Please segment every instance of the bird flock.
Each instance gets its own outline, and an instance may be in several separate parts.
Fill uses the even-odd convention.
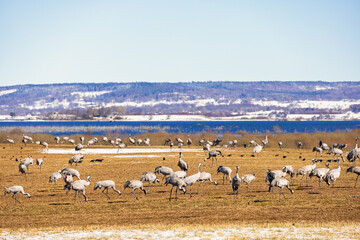
[[[181,151],[180,150],[177,163],[178,171],[172,169],[164,164],[157,166],[153,171],[145,170],[141,176],[136,176],[131,180],[126,180],[123,186],[123,192],[128,188],[132,189],[132,193],[135,201],[139,200],[135,190],[139,189],[143,192],[145,198],[151,191],[151,184],[171,185],[169,200],[171,201],[173,189],[175,186],[175,200],[178,199],[177,191],[190,195],[189,198],[193,198],[192,186],[198,182],[197,195],[199,192],[200,186],[203,185],[203,192],[205,195],[205,182],[208,181],[216,186],[219,184],[212,179],[212,173],[200,170],[206,164],[207,160],[212,159],[211,166],[216,162],[216,174],[222,174],[223,179],[222,184],[225,188],[231,189],[234,199],[239,198],[239,191],[242,183],[246,184],[246,190],[250,192],[249,185],[256,180],[255,173],[247,173],[240,177],[239,174],[241,167],[237,166],[234,168],[236,172],[232,177],[232,168],[224,164],[218,165],[218,156],[225,157],[231,157],[231,154],[226,156],[218,149],[211,150],[218,147],[222,139],[216,139],[212,141],[207,141],[203,139],[198,143],[206,153],[207,157],[201,161],[199,160],[197,166],[197,171],[190,168]],[[320,140],[319,145],[313,148],[315,155],[311,164],[298,168],[295,175],[295,169],[290,165],[284,165],[281,169],[264,171],[265,182],[268,182],[268,190],[271,194],[274,187],[279,187],[279,202],[282,195],[286,200],[283,188],[285,187],[289,190],[291,194],[294,194],[291,183],[294,176],[301,176],[299,187],[301,187],[304,175],[306,179],[306,186],[308,186],[308,178],[316,177],[318,181],[320,190],[322,181],[331,186],[334,194],[336,180],[340,178],[341,172],[341,162],[345,161],[344,155],[342,150],[348,146],[341,144],[333,143],[332,147]],[[66,190],[66,195],[71,191],[75,192],[74,199],[75,203],[77,198],[81,204],[81,195],[87,203],[89,198],[86,194],[86,188],[92,184],[91,176],[87,176],[86,180],[82,179],[80,173],[76,168],[79,164],[83,162],[85,157],[81,152],[85,139],[80,137],[80,143],[76,144],[75,140],[65,137],[55,137],[56,144],[63,142],[68,142],[74,145],[77,153],[69,159],[68,163],[71,167],[75,162],[75,168],[67,167],[53,172],[49,177],[49,183],[54,183],[54,190],[57,189],[58,180],[63,179],[64,183],[63,189]],[[101,189],[107,200],[110,200],[109,189],[111,189],[121,197],[122,192],[116,188],[115,180],[106,179],[95,182],[94,190]],[[19,174],[24,175],[25,182],[28,180],[29,167],[34,164],[34,159],[30,156],[20,160],[18,167]],[[254,139],[243,147],[253,146],[252,153],[257,155],[257,161],[259,161],[259,155],[263,149],[269,142],[268,136],[258,144]],[[5,186],[5,194],[13,194],[12,198],[18,203],[17,194],[22,194],[31,197],[30,193],[26,193],[21,185],[15,185],[13,186]],[[330,155],[336,157],[333,161],[337,162],[337,168],[330,169],[329,161],[323,166],[318,166],[323,160],[318,158],[325,150]],[[346,156],[347,161],[355,163],[356,159],[360,159],[360,150],[358,146],[358,138],[356,137],[355,142],[355,146]],[[150,146],[150,139],[135,139],[130,136],[128,140],[128,144]],[[360,166],[352,166],[346,169],[346,173],[353,173],[357,174],[354,187],[355,189],[360,172]],[[185,142],[179,138],[174,139],[180,149],[185,143],[189,146],[194,142],[188,137]],[[102,141],[117,145],[126,144],[120,139],[110,140],[106,137],[103,137]],[[34,143],[33,139],[29,136],[23,135],[22,142],[25,146],[30,143]],[[41,167],[46,161],[42,158],[37,158],[35,162],[41,174]],[[238,141],[234,140],[229,142],[223,147],[228,148],[235,148]],[[98,138],[94,137],[87,142],[86,146],[88,147],[99,142]],[[42,141],[34,142],[48,149],[50,144]],[[173,141],[170,139],[165,139],[164,145],[172,146]],[[16,142],[7,136],[7,141],[10,145]],[[91,161],[101,163],[104,159],[96,159]],[[281,150],[283,146],[282,142],[277,143]],[[298,141],[297,145],[300,149],[303,144]],[[144,184],[146,181],[148,186],[146,191]],[[189,171],[194,173],[188,177]],[[299,156],[304,161],[306,159]],[[161,181],[158,179],[162,176]],[[75,176],[77,180],[73,180]],[[225,183],[229,181],[230,184]]]

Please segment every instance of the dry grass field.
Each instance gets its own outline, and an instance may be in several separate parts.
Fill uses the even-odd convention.
[[[67,195],[63,189],[64,181],[60,179],[56,188],[48,181],[51,173],[70,166],[67,161],[74,154],[51,154],[51,149],[73,149],[72,146],[50,144],[48,153],[42,146],[30,144],[25,147],[21,144],[4,144],[0,145],[0,182],[2,187],[22,184],[26,192],[31,193],[31,198],[18,194],[18,200],[22,203],[17,203],[8,195],[0,197],[0,230],[15,231],[27,231],[53,229],[63,230],[80,229],[184,229],[197,227],[201,229],[231,228],[239,226],[268,226],[279,227],[288,226],[315,227],[320,226],[333,227],[348,226],[358,230],[360,219],[360,184],[354,189],[355,174],[346,172],[347,168],[354,164],[347,161],[341,163],[341,175],[335,184],[335,194],[325,182],[320,189],[316,178],[308,179],[308,187],[304,179],[300,187],[300,176],[291,179],[291,187],[294,191],[293,195],[284,187],[286,199],[282,197],[279,203],[279,188],[274,189],[273,193],[269,193],[265,177],[267,169],[280,169],[285,165],[291,165],[296,169],[311,164],[311,160],[315,155],[310,149],[266,148],[260,153],[259,159],[252,157],[251,148],[238,147],[230,149],[221,148],[225,157],[218,157],[218,165],[231,167],[234,177],[236,165],[240,167],[239,174],[255,173],[257,179],[246,189],[245,184],[241,184],[238,198],[234,199],[230,182],[222,183],[222,174],[216,174],[217,164],[210,161],[204,162],[205,154],[197,146],[184,147],[183,158],[189,165],[188,175],[196,173],[198,162],[203,163],[202,171],[211,172],[213,180],[220,183],[216,186],[206,181],[206,193],[201,190],[191,198],[187,195],[178,193],[178,200],[173,199],[169,202],[170,185],[153,184],[150,192],[146,196],[140,191],[135,192],[140,200],[134,201],[131,189],[122,189],[126,180],[139,179],[144,171],[154,171],[155,167],[161,165],[170,167],[177,171],[178,149],[164,153],[152,153],[151,148],[162,148],[167,151],[169,147],[145,147],[149,152],[120,154],[100,153],[103,149],[114,149],[109,146],[93,146],[99,153],[95,154],[85,154],[84,162],[77,166],[82,178],[90,175],[92,183],[86,190],[89,201],[74,202],[74,191]],[[36,164],[30,166],[27,178],[19,173],[18,168],[19,163],[15,159],[22,159],[28,156],[45,159],[40,172]],[[110,200],[99,190],[92,190],[96,181],[113,179],[122,193],[121,197],[110,189]],[[325,153],[316,166],[324,168],[326,160],[335,159]],[[102,163],[93,163],[89,160],[103,158]],[[336,162],[330,162],[330,168],[338,167]],[[199,183],[195,183],[192,190],[196,193]],[[356,238],[360,238],[360,232],[353,232]],[[353,144],[347,147],[348,152],[353,148]],[[128,147],[134,149],[139,147]]]

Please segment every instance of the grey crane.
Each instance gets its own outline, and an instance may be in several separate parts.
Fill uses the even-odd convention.
[[[173,177],[177,177],[181,179],[184,179],[186,177],[187,173],[188,172],[182,171],[176,171],[174,172],[173,172],[168,176]]]
[[[149,138],[145,138],[144,141],[143,141],[146,146],[150,146],[150,139]]]
[[[83,145],[80,143],[78,143],[75,147],[75,151],[79,151],[83,149]]]
[[[311,165],[307,165],[302,167],[298,169],[296,176],[301,175],[302,175],[302,177],[300,181],[300,187],[302,182],[304,176],[306,176],[306,182],[308,187],[307,177],[309,173],[310,174],[311,171],[316,168],[316,163],[315,159],[312,159],[313,164]]]
[[[186,192],[186,184],[183,179],[177,178],[179,177],[175,177],[169,176],[171,177],[167,177],[166,180],[165,185],[171,184],[172,186],[171,191],[170,189],[170,194],[169,201],[171,201],[171,197],[173,188],[176,187],[176,194],[175,198],[177,201],[177,193],[178,189],[182,191],[183,191],[184,195]]]
[[[60,173],[65,175],[67,174],[71,174],[69,175],[76,176],[80,181],[80,174],[78,170],[71,168],[64,168],[60,171]]]
[[[320,147],[314,147],[312,151],[315,152],[315,158],[316,158],[318,153],[319,153],[321,157],[322,155],[323,149]]]
[[[329,165],[329,163],[327,163],[325,164],[326,168],[316,168],[311,171],[309,175],[310,179],[313,175],[314,176],[318,177],[319,184],[319,188],[321,188],[321,182],[329,171],[330,170]]]
[[[282,141],[278,141],[278,145],[281,150],[283,145]]]
[[[58,144],[60,143],[60,137],[59,136],[55,136],[54,139],[57,145]]]
[[[94,138],[88,141],[87,144],[88,148],[91,144],[92,145],[98,142],[98,138],[94,137]]]
[[[105,188],[102,191],[106,196],[109,201],[110,198],[108,194],[108,190],[111,189],[120,195],[121,195],[121,192],[115,188],[115,182],[112,180],[102,180],[104,181],[99,181],[95,183],[94,190],[99,189]],[[105,191],[106,189],[106,193]]]
[[[288,188],[292,195],[295,192],[290,188],[288,179],[282,178],[275,178],[270,184],[269,192],[271,192],[271,188],[274,187],[278,187],[280,188],[279,195],[279,201],[280,203],[281,194],[283,194],[284,198],[285,200],[286,198],[283,192],[283,188],[286,187]]]
[[[36,161],[36,163],[39,168],[40,174],[41,172],[41,166],[42,166],[44,162],[43,158],[37,158]]]
[[[49,180],[50,184],[52,182],[54,182],[54,189],[56,189],[56,184],[58,180],[62,177],[61,172],[62,171],[57,171],[59,172],[54,172],[50,175]]]
[[[189,148],[192,143],[192,141],[190,137],[188,137],[186,141],[186,142],[188,146]]]
[[[359,176],[360,174],[360,166],[352,166],[347,169],[347,174],[348,172],[357,174],[357,177],[355,183],[354,188],[356,188],[356,184]]]
[[[6,138],[7,142],[8,142],[12,144],[16,143],[15,142],[15,141],[7,136],[7,140]]]
[[[188,165],[186,161],[182,160],[182,154],[183,153],[179,152],[179,160],[177,164],[178,167],[183,171],[187,171],[188,169]]]
[[[192,197],[192,193],[191,188],[192,190],[192,185],[199,180],[201,172],[200,169],[202,165],[200,162],[198,165],[198,171],[197,173],[192,175],[185,178],[184,181],[186,185],[186,186],[190,186],[190,197]]]
[[[12,198],[16,201],[20,203],[21,202],[17,200],[16,197],[18,193],[22,193],[23,195],[27,195],[29,199],[30,197],[31,199],[31,195],[30,194],[25,192],[23,187],[22,186],[18,186],[14,185],[16,186],[6,187],[5,188],[4,197],[7,194],[11,194],[11,193],[13,194]]]
[[[144,182],[145,181],[149,182],[148,189],[148,193],[150,193],[150,187],[151,183],[160,183],[159,179],[157,179],[157,177],[155,173],[153,172],[144,172],[141,177],[140,180],[140,181]]]
[[[81,144],[85,144],[84,143],[85,138],[82,136],[79,137]]]
[[[325,176],[324,181],[329,185],[331,184],[330,181],[332,182],[332,187],[333,191],[332,191],[334,195],[334,184],[338,177],[339,179],[341,170],[340,164],[340,160],[337,160],[338,164],[338,167],[329,171],[327,175]]]
[[[297,144],[297,146],[299,149],[302,148],[303,144],[301,141],[298,141]]]
[[[269,143],[267,135],[266,136],[266,137],[263,141],[262,139],[262,143],[264,147],[265,148],[268,143]]]
[[[27,180],[27,175],[26,177],[27,172],[27,168],[28,169],[26,165],[22,162],[21,161],[18,167],[19,168],[19,172],[22,174],[20,175],[24,174],[25,176],[26,182]]]
[[[263,147],[263,146],[258,144],[252,149],[252,153],[255,154],[256,152],[257,156],[257,159],[259,159],[259,153],[262,151]]]
[[[67,196],[68,194],[71,189],[71,184],[74,182],[73,177],[70,173],[67,173],[65,174],[63,179],[65,183],[64,188],[64,190],[67,189],[66,194]]]
[[[203,193],[205,193],[205,182],[208,181],[209,181],[214,184],[217,185],[217,182],[212,180],[211,175],[210,173],[206,172],[201,172],[200,176],[198,182],[199,180],[199,186],[197,192],[198,194],[200,186],[202,183],[203,185]]]
[[[73,156],[69,159],[69,163],[71,166],[74,162],[76,167],[78,163],[82,163],[84,158],[84,155],[80,154],[77,154]]]
[[[283,172],[285,172],[290,175],[290,176],[292,179],[295,174],[294,168],[290,165],[285,165],[282,169]]]
[[[155,169],[154,173],[155,171],[155,173],[163,175],[162,181],[163,183],[164,178],[172,173],[173,173],[173,170],[169,167],[161,166],[157,166]]]
[[[80,203],[81,205],[80,196],[80,192],[84,197],[86,203],[88,200],[87,195],[86,197],[85,191],[86,187],[90,184],[86,185],[84,185],[82,181],[81,183],[81,180],[76,180],[78,181],[73,182],[70,187],[70,189],[71,189],[75,191],[75,195],[74,202],[76,202],[76,197],[77,195]]]
[[[135,139],[133,139],[130,135],[129,137],[129,143],[133,144],[134,146],[136,143]]]
[[[224,157],[224,156],[220,150],[213,150],[208,152],[208,157],[203,160],[205,161],[211,158],[212,160],[212,164],[213,166],[214,157],[216,161],[216,164],[218,164],[217,160],[217,156],[221,156]]]
[[[271,184],[273,180],[278,178],[282,178],[286,176],[286,171],[283,170],[285,169],[277,170],[271,170],[269,168],[266,174],[265,182],[269,181],[269,192],[271,189]]]
[[[143,191],[146,197],[146,191],[143,187],[143,182],[139,180],[127,180],[125,184],[124,185],[124,191],[127,188],[132,188],[133,190],[134,197],[134,201],[137,201],[135,200],[139,198],[136,197],[135,190],[138,189],[139,189]]]
[[[238,198],[238,190],[241,183],[241,179],[238,174],[239,168],[239,166],[236,166],[236,174],[233,178],[231,184],[232,182],[232,188],[234,195],[234,199],[237,198]]]
[[[217,174],[218,173],[220,172],[223,173],[223,185],[224,183],[225,176],[229,176],[228,177],[231,184],[232,179],[231,181],[231,172],[232,172],[231,168],[220,165],[217,170]]]
[[[339,158],[340,156],[343,162],[345,161],[343,155],[343,151],[341,149],[337,148],[333,148],[329,150],[327,154],[332,154],[337,157],[338,160]]]
[[[254,181],[256,180],[255,173],[251,173],[253,174],[246,174],[242,177],[241,178],[241,182],[245,182],[246,184],[247,191],[249,188],[249,184]]]
[[[348,153],[347,158],[350,162],[354,162],[359,158],[360,160],[360,148],[358,146],[358,142],[357,144],[358,138],[357,136],[355,139],[355,145],[354,149],[353,149]]]
[[[319,147],[320,147],[324,150],[330,150],[330,147],[328,146],[329,145],[323,142],[322,141],[321,139],[319,142]]]

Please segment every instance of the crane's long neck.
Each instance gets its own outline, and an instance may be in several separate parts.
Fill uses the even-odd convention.
[[[199,164],[198,167],[198,173],[200,173],[201,164]]]
[[[358,138],[356,136],[355,143],[355,148],[358,148],[358,144],[357,141],[358,143]]]

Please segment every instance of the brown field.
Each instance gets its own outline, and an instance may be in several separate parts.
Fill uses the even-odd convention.
[[[335,193],[323,182],[320,190],[316,179],[309,179],[307,187],[305,179],[300,187],[300,177],[291,179],[291,187],[295,192],[292,196],[288,190],[284,189],[286,200],[282,197],[278,202],[279,191],[277,187],[272,194],[267,191],[268,185],[264,182],[267,169],[280,169],[285,165],[291,164],[296,169],[311,163],[314,153],[309,149],[286,148],[280,151],[277,147],[265,148],[261,153],[259,159],[251,156],[251,148],[237,147],[233,149],[223,149],[224,158],[218,158],[219,164],[231,167],[235,175],[235,165],[240,167],[239,176],[249,173],[255,173],[257,178],[247,191],[245,185],[241,185],[238,199],[234,199],[229,181],[222,185],[222,174],[216,174],[217,164],[211,165],[210,161],[204,162],[204,153],[183,153],[183,159],[189,163],[189,175],[196,173],[198,162],[204,163],[202,171],[210,172],[219,185],[215,186],[207,182],[205,194],[201,190],[191,198],[186,194],[178,194],[178,200],[169,200],[170,186],[155,184],[151,189],[151,193],[145,196],[141,191],[137,191],[138,201],[134,201],[131,189],[122,189],[126,179],[139,179],[144,171],[153,171],[157,165],[169,166],[177,170],[178,153],[152,154],[160,157],[140,157],[120,158],[115,154],[106,154],[86,155],[83,163],[77,166],[83,179],[90,174],[92,182],[86,191],[89,200],[86,204],[83,200],[74,202],[74,191],[67,195],[63,189],[63,179],[58,180],[57,190],[48,180],[51,173],[69,166],[68,161],[72,154],[47,154],[42,146],[31,144],[25,147],[21,144],[12,145],[3,143],[0,147],[0,182],[2,187],[16,185],[20,185],[33,196],[29,199],[24,195],[19,194],[18,198],[21,204],[17,203],[8,195],[0,197],[0,228],[12,231],[27,231],[35,229],[129,228],[141,228],[152,227],[160,229],[172,228],[176,226],[182,228],[198,226],[252,226],[360,226],[360,184],[354,189],[355,174],[346,172],[347,167],[354,165],[346,161],[341,163],[341,175],[335,184]],[[18,171],[18,163],[15,158],[22,159],[29,155],[35,158],[45,158],[40,174],[37,165],[30,166],[27,180]],[[100,190],[93,191],[95,181],[113,179],[121,191],[121,197],[110,189],[109,194],[111,198],[108,202]],[[331,156],[324,154],[317,166],[322,168],[326,160],[333,159]],[[72,148],[72,146],[50,144],[49,148]],[[90,159],[104,158],[103,163],[90,163]],[[330,168],[337,168],[337,163],[331,161]],[[91,148],[112,148],[109,146],[97,146]],[[349,151],[354,147],[352,143],[344,152]],[[198,182],[193,187],[193,192],[197,192]],[[162,161],[162,155],[166,156],[166,160]],[[140,153],[137,155],[147,155],[147,153]],[[191,146],[195,149],[201,147]]]

